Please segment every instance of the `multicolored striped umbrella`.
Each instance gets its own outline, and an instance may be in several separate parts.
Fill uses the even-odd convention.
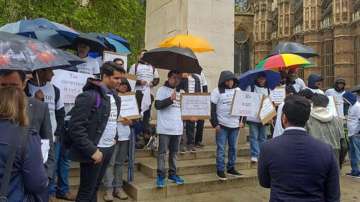
[[[280,70],[297,67],[309,67],[312,65],[311,62],[304,58],[298,55],[292,54],[277,54],[279,55],[274,55],[264,59],[265,60],[260,61],[256,66],[257,69],[263,69]]]

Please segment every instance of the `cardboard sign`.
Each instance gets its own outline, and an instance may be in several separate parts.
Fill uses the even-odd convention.
[[[270,98],[264,96],[262,100],[261,107],[261,109],[259,113],[259,117],[263,125],[267,124],[268,123],[276,116],[276,110]]]
[[[257,93],[238,90],[236,90],[234,95],[231,110],[231,115],[236,116],[242,116],[257,117],[260,109],[262,99],[262,95]]]
[[[274,102],[275,105],[279,105],[285,100],[286,94],[285,87],[281,87],[283,86],[279,87],[276,87],[274,90],[270,91],[270,98],[272,102]]]
[[[55,86],[59,88],[63,99],[64,103],[73,104],[75,103],[75,99],[81,92],[82,94],[82,90],[86,83],[88,78],[92,78],[95,76],[88,74],[86,74],[75,72],[63,70],[54,70],[54,76],[52,80],[52,82]]]
[[[112,61],[117,58],[121,58],[124,62],[123,68],[124,66],[125,71],[127,71],[127,55],[123,55],[115,52],[108,51],[104,51],[103,54],[103,60],[104,62],[111,61]]]
[[[136,98],[135,93],[131,92],[132,93],[120,94],[121,101],[120,114],[118,121],[122,121],[123,118],[132,119],[136,119],[141,118],[139,111],[137,102]]]
[[[180,104],[181,108],[182,119],[185,120],[189,120],[193,118],[197,119],[198,120],[202,120],[209,119],[211,114],[210,94],[208,93],[183,93],[180,98],[181,102]]]

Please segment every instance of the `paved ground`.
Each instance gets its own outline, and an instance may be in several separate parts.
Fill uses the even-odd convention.
[[[233,189],[225,191],[206,193],[197,194],[162,200],[146,201],[149,202],[185,202],[183,201],[192,202],[227,202],[264,202],[268,201],[269,194],[269,190],[262,188],[259,186],[252,186],[239,189]],[[360,202],[360,180],[347,177],[343,175],[341,178],[341,191],[342,195],[341,202]],[[103,201],[102,198],[102,193],[99,193],[99,202]],[[348,166],[343,169],[343,172],[349,171],[350,168]],[[114,200],[119,202],[121,200]],[[126,201],[132,201],[131,199]],[[62,200],[58,202],[63,202]]]

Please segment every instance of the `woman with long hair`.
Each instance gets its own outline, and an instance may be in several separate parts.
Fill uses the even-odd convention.
[[[28,123],[27,110],[27,104],[24,92],[15,87],[4,87],[0,89],[0,180],[0,197],[5,198],[9,201],[22,201],[44,191],[47,187],[48,179],[43,165],[43,161],[41,151],[41,143],[38,135],[33,135],[31,131],[27,130]]]

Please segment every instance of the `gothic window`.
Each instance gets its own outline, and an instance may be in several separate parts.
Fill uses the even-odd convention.
[[[243,73],[250,69],[250,44],[248,36],[246,32],[244,31],[238,31],[236,32],[235,33],[234,54],[234,72],[237,74]]]
[[[323,42],[322,47],[322,67],[323,65],[322,71],[322,75],[324,79],[324,87],[329,87],[333,85],[334,80],[334,76],[335,70],[334,72],[333,53],[333,40],[327,40]]]
[[[241,13],[248,12],[250,8],[250,5],[249,0],[235,0],[235,11]]]

